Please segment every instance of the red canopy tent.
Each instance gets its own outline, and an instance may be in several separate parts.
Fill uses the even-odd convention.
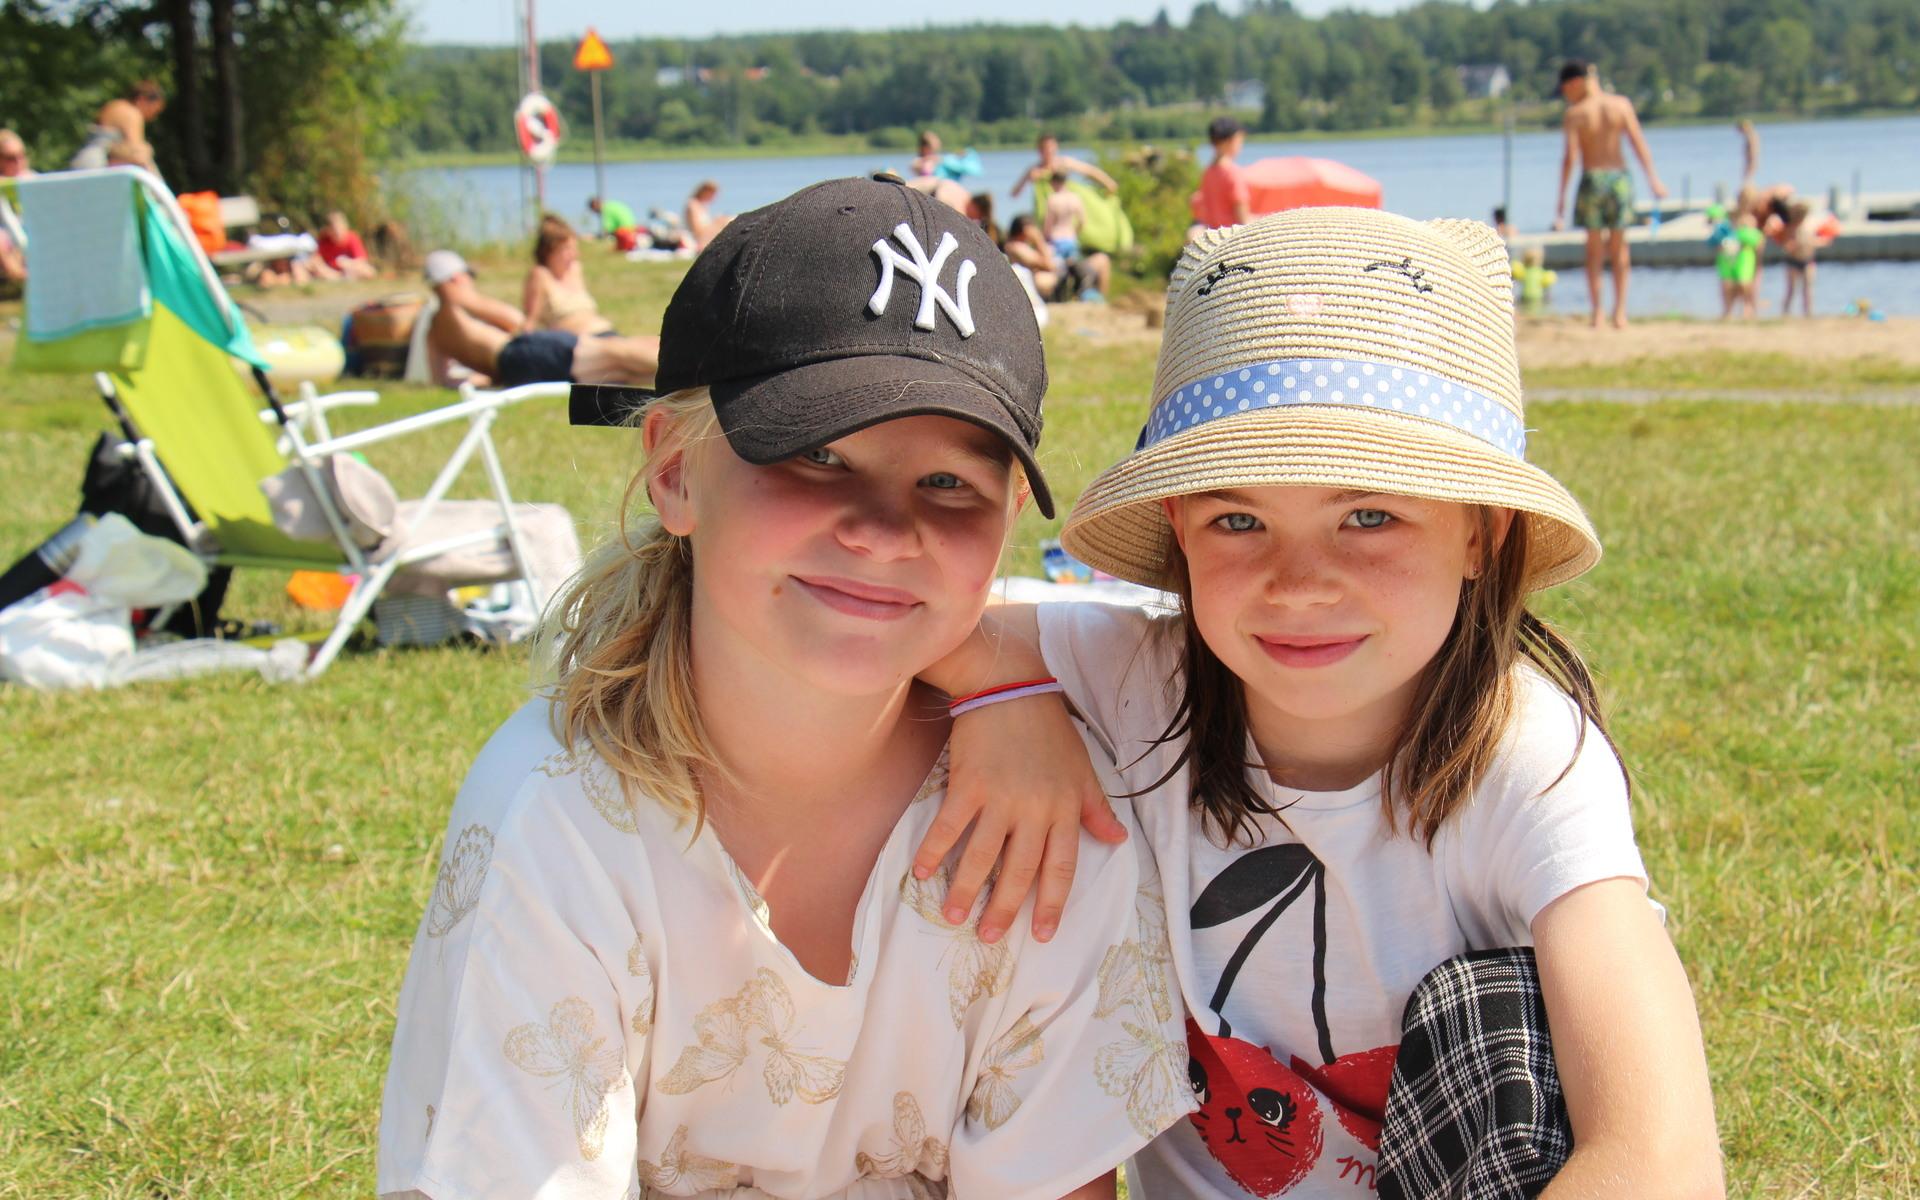
[[[1310,206],[1352,206],[1378,208],[1382,205],[1382,186],[1370,177],[1341,163],[1321,158],[1293,156],[1259,160],[1247,166],[1244,175],[1250,194],[1250,209],[1255,217],[1294,208]]]

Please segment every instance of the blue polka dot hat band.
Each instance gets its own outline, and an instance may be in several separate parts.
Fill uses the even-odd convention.
[[[1524,461],[1526,431],[1521,419],[1493,397],[1432,373],[1394,364],[1352,359],[1290,359],[1246,365],[1191,381],[1155,404],[1136,449],[1149,447],[1192,428],[1262,409],[1298,405],[1326,405],[1373,409],[1441,422],[1478,438],[1512,458]]]
[[[1511,271],[1503,242],[1489,226],[1466,220],[1417,221],[1379,210],[1311,206],[1200,234],[1187,244],[1170,279],[1160,355],[1138,449],[1088,482],[1060,535],[1070,554],[1120,578],[1161,588],[1180,586],[1183,570],[1165,499],[1226,489],[1357,488],[1525,513],[1527,590],[1564,583],[1600,559],[1599,539],[1575,497],[1546,471],[1526,461],[1529,440],[1512,316]]]

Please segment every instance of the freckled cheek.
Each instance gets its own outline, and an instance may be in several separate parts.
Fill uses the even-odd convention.
[[[1189,559],[1188,569],[1193,593],[1196,617],[1219,619],[1240,608],[1264,605],[1264,583],[1269,566],[1257,553],[1236,556],[1209,554],[1203,551]]]
[[[1260,587],[1255,573],[1203,558],[1189,561],[1193,617],[1204,641],[1217,648],[1235,640],[1233,631],[1242,616],[1263,607]]]
[[[1454,623],[1458,608],[1459,580],[1443,573],[1420,571],[1402,571],[1379,581],[1375,589],[1374,603],[1400,633],[1406,646],[1429,656],[1440,648]]]

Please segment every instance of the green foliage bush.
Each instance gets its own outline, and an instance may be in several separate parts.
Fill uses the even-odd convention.
[[[870,131],[866,136],[867,144],[877,150],[917,150],[917,131],[903,126],[886,126]]]
[[[1118,195],[1135,231],[1135,251],[1120,264],[1121,269],[1138,280],[1164,283],[1179,256],[1193,220],[1189,200],[1199,183],[1200,170],[1192,154],[1183,149],[1164,150],[1144,145],[1121,153],[1112,151],[1101,158],[1100,165],[1119,185]]]

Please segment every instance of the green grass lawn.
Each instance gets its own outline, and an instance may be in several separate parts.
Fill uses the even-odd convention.
[[[1635,780],[1639,837],[1702,1009],[1733,1196],[1884,1196],[1920,1194],[1920,888],[1920,737],[1920,491],[1912,480],[1920,407],[1717,404],[1706,389],[1699,401],[1633,406],[1561,401],[1532,409],[1533,454],[1586,501],[1608,547],[1601,567],[1543,604],[1592,657]],[[447,807],[475,750],[525,695],[525,654],[451,649],[349,653],[313,686],[273,686],[237,675],[71,696],[1,688],[0,799],[0,1196],[366,1195],[396,992],[413,930],[432,881]],[[8,561],[67,518],[101,409],[82,382],[0,376],[0,557]],[[1064,508],[1095,471],[1131,446],[1153,363],[1145,341],[1059,332],[1049,345],[1053,382],[1042,458]],[[630,434],[569,430],[558,406],[524,407],[501,419],[498,442],[519,496],[568,504],[589,539],[605,530],[635,456]],[[674,271],[589,264],[604,306],[628,329],[654,328]],[[424,485],[452,438],[433,434],[374,456],[405,494]],[[314,625],[282,599],[280,576],[239,576],[227,613]],[[1011,566],[1033,571],[1038,541],[1058,528],[1030,513],[1019,526]],[[442,395],[391,387],[378,419],[432,406]],[[1555,387],[1614,385],[1599,371],[1555,378]],[[519,273],[503,262],[486,279],[504,292]]]

